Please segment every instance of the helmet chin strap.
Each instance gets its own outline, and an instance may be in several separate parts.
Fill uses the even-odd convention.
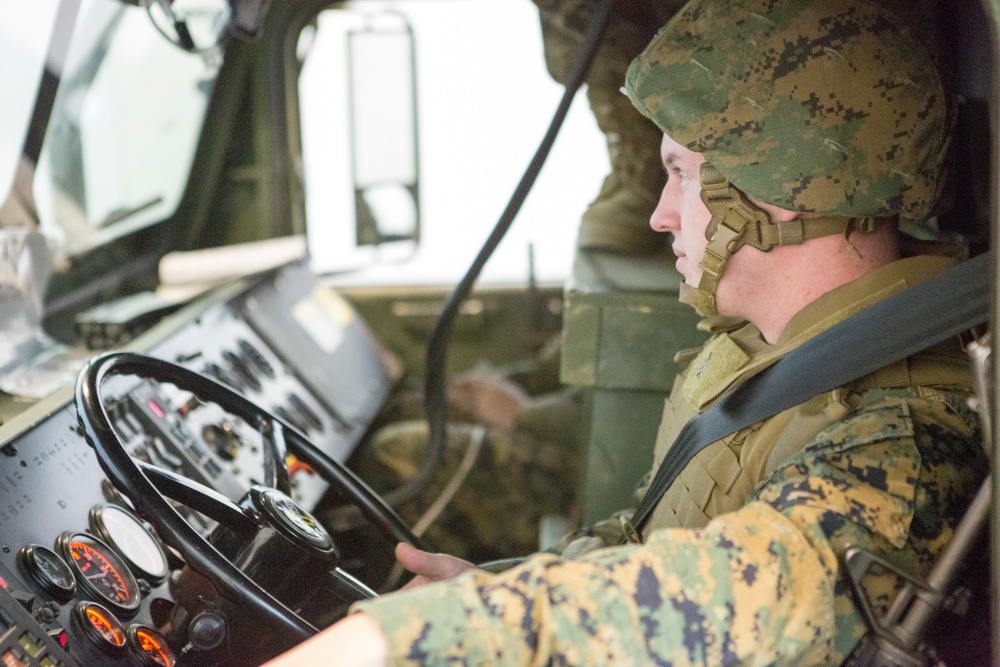
[[[711,164],[705,161],[700,168],[701,198],[712,215],[706,230],[707,245],[699,264],[703,272],[697,288],[681,283],[679,300],[695,308],[699,314],[706,317],[717,315],[716,293],[726,265],[731,255],[746,244],[766,253],[778,245],[798,245],[809,239],[836,234],[848,235],[855,230],[867,233],[875,230],[879,224],[890,219],[873,217],[855,218],[828,216],[793,220],[775,223],[766,211],[751,201]]]

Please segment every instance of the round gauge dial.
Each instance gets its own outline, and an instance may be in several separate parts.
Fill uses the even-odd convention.
[[[303,424],[299,418],[291,414],[284,406],[279,406],[274,409],[274,414],[285,422],[303,433],[307,432],[307,427]]]
[[[164,637],[154,629],[140,625],[132,625],[127,631],[130,649],[132,653],[144,667],[174,667],[176,660]]]
[[[167,558],[159,540],[134,514],[123,508],[114,505],[98,506],[93,507],[90,513],[90,530],[108,543],[123,559],[135,575],[148,581],[153,584],[157,584],[167,577],[169,570]]]
[[[89,643],[93,646],[108,653],[119,654],[123,651],[126,645],[126,634],[121,624],[111,611],[94,602],[82,601],[76,605],[73,611],[73,620]]]
[[[60,556],[48,548],[37,545],[29,545],[22,548],[18,553],[18,563],[28,576],[29,580],[41,590],[61,602],[65,602],[72,598],[76,588],[76,582],[71,569]]]
[[[82,594],[107,604],[116,612],[124,614],[131,614],[139,607],[140,597],[138,584],[124,563],[111,548],[96,538],[83,533],[65,532],[57,539],[57,549],[74,569],[74,573]]]

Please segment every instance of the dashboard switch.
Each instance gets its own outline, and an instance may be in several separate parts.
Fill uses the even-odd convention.
[[[10,590],[12,595],[22,607],[30,613],[32,613],[35,600],[35,596],[27,592],[15,590]]]
[[[48,630],[48,635],[55,640],[58,645],[65,650],[68,649],[69,643],[69,637],[67,631],[61,627],[54,627]]]

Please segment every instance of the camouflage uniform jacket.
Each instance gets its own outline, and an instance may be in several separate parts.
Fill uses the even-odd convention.
[[[866,548],[916,574],[925,575],[951,535],[988,467],[979,439],[977,417],[965,403],[966,392],[953,386],[866,387],[851,397],[839,419],[814,435],[801,450],[768,467],[765,477],[738,509],[713,516],[704,527],[648,529],[645,543],[602,548],[573,561],[540,554],[497,576],[471,571],[452,581],[397,594],[357,606],[374,617],[389,639],[391,664],[541,665],[548,664],[680,665],[699,664],[839,664],[866,630],[841,571],[843,551],[851,544]],[[803,340],[900,287],[899,272],[915,281],[946,266],[933,258],[911,258],[881,270],[881,277],[852,283],[823,296],[791,324]],[[883,613],[895,594],[896,582],[887,575],[865,581],[876,610]]]

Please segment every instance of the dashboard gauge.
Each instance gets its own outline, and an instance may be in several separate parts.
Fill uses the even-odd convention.
[[[239,391],[243,391],[243,386],[241,382],[235,378],[232,374],[214,362],[210,362],[205,366],[204,373],[210,376],[216,380],[230,387]]]
[[[57,539],[57,550],[74,570],[74,574],[79,586],[81,597],[86,597],[106,604],[116,613],[131,615],[137,610],[140,602],[140,594],[138,584],[126,565],[112,549],[100,540],[84,533],[74,533],[67,531]]]
[[[238,342],[239,347],[244,356],[252,365],[269,379],[274,379],[276,375],[273,367],[258,349],[251,343],[245,339],[240,338]]]
[[[115,505],[97,505],[90,510],[89,520],[91,531],[111,546],[122,558],[134,574],[154,585],[164,581],[169,571],[167,558],[159,540],[134,514],[123,508]]]
[[[119,655],[124,652],[126,645],[126,634],[121,624],[110,610],[94,602],[82,601],[74,607],[72,614],[73,622],[91,646],[107,653]]]
[[[164,637],[154,629],[140,625],[131,625],[127,631],[130,652],[136,657],[139,664],[145,667],[174,667],[176,660]]]
[[[258,392],[262,390],[262,384],[256,375],[253,371],[242,358],[233,352],[228,350],[222,353],[223,360],[226,366],[238,380],[253,391]]]
[[[72,597],[76,589],[76,583],[72,570],[60,556],[48,548],[37,545],[29,545],[22,548],[18,553],[18,562],[23,571],[27,574],[28,580],[39,589],[59,602],[66,602]]]
[[[290,406],[296,413],[300,414],[303,418],[313,430],[319,431],[323,431],[323,424],[320,418],[312,408],[297,394],[293,392],[288,394],[287,399]]]
[[[274,410],[274,414],[282,420],[295,428],[302,433],[306,433],[308,429],[301,421],[299,418],[289,412],[289,410],[282,406],[277,406]]]
[[[241,444],[240,436],[234,431],[231,422],[224,421],[219,424],[209,424],[204,426],[202,430],[202,440],[209,445],[216,454],[225,461],[232,461],[237,458]]]

